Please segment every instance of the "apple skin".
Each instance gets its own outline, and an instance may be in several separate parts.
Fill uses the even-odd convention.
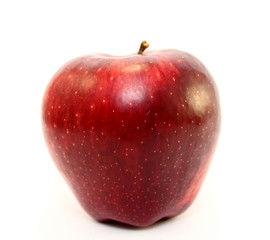
[[[218,138],[220,126],[220,109],[217,89],[211,76],[203,64],[195,57],[187,53],[173,50],[146,51],[142,54],[135,54],[122,57],[118,57],[102,54],[95,54],[79,57],[65,64],[54,76],[50,82],[44,95],[42,110],[43,131],[50,153],[57,167],[61,172],[85,211],[98,221],[113,220],[138,227],[146,227],[161,219],[175,216],[181,213],[189,207],[198,193],[209,166]]]

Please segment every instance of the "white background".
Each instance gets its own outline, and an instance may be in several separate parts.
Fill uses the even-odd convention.
[[[270,8],[267,0],[245,1],[230,0],[224,1],[211,0],[197,1],[144,1],[140,0],[134,1],[78,1],[8,1],[2,0],[0,4],[0,177],[0,239],[26,239],[30,240],[111,239],[167,239],[269,239],[270,192],[270,126],[270,46]],[[56,169],[47,151],[42,135],[40,119],[41,100],[47,83],[60,66],[70,59],[87,53],[100,52],[117,55],[123,55],[136,52],[142,39],[149,41],[151,49],[175,48],[189,52],[198,57],[208,68],[214,77],[219,88],[222,110],[222,130],[218,147],[211,168],[198,197],[194,203],[184,214],[169,221],[163,222],[146,229],[133,229],[97,223],[82,210]]]

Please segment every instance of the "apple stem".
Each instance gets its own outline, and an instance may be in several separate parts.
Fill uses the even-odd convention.
[[[140,46],[140,48],[138,52],[138,54],[142,55],[145,49],[149,47],[149,43],[147,41],[143,40]]]

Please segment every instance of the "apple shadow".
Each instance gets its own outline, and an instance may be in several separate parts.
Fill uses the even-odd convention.
[[[150,225],[145,227],[140,227],[132,226],[128,224],[120,222],[114,220],[98,221],[97,222],[101,224],[103,224],[109,227],[124,229],[126,230],[139,231],[147,230],[155,228],[161,225],[168,224],[168,223],[173,221],[176,220],[177,217],[180,217],[178,216],[174,217],[165,217]]]

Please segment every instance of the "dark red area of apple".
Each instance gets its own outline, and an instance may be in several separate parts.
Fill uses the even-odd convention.
[[[176,216],[185,210],[195,198],[205,176],[214,151],[219,132],[220,114],[217,90],[212,78],[201,62],[191,55],[177,50],[162,50],[160,51],[147,51],[141,54],[119,57],[97,54],[81,57],[70,61],[59,70],[49,84],[44,96],[42,113],[45,138],[54,161],[72,189],[82,206],[91,216],[100,221],[113,220],[140,227],[148,226],[162,218]]]

